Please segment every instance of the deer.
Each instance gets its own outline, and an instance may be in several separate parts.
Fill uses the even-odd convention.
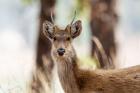
[[[43,24],[43,32],[46,37],[47,38],[51,41],[52,45],[51,52],[51,56],[53,60],[54,64],[52,71],[50,82],[50,86],[52,91],[52,93],[140,93],[140,65],[132,67],[121,69],[111,69],[107,70],[97,69],[92,71],[90,70],[80,69],[77,63],[78,63],[78,59],[74,48],[72,44],[72,41],[81,34],[82,30],[82,21],[78,20],[74,22],[74,20],[63,29],[59,27],[53,23],[46,20]]]

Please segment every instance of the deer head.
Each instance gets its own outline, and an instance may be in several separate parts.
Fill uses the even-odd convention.
[[[61,57],[61,58],[65,57],[68,57],[73,55],[73,48],[71,43],[73,39],[80,35],[82,28],[81,21],[79,20],[74,23],[72,21],[71,24],[67,25],[65,29],[60,29],[59,27],[48,21],[45,21],[43,24],[43,32],[46,36],[52,43],[52,50],[53,56],[58,57],[56,58]]]

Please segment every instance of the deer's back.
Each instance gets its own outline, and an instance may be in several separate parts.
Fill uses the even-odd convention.
[[[80,72],[79,78],[78,76],[79,82],[79,83],[82,93],[94,92],[97,93],[140,93],[140,66],[134,66],[136,67],[125,68],[127,69],[109,70],[97,70],[89,72],[90,71]]]

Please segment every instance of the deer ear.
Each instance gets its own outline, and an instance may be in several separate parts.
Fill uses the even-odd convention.
[[[80,35],[80,34],[82,30],[82,24],[80,20],[76,21],[73,25],[72,23],[71,30],[71,34],[72,38],[74,38]]]
[[[43,30],[44,36],[45,34],[48,38],[52,38],[53,36],[54,29],[54,25],[50,22],[49,21],[45,21],[43,24]]]

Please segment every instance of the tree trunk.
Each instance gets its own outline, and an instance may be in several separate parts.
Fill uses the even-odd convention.
[[[37,52],[36,65],[36,69],[33,76],[31,84],[31,93],[47,93],[42,91],[49,91],[50,86],[49,82],[51,77],[51,73],[53,66],[53,64],[50,51],[51,49],[51,43],[48,39],[48,38],[44,36],[42,29],[43,28],[42,25],[45,20],[47,20],[51,22],[52,22],[51,17],[51,12],[54,17],[54,8],[56,0],[40,0],[41,2],[40,18],[39,21],[40,19],[39,26],[39,35],[37,43]],[[43,85],[45,82],[45,86]]]
[[[42,56],[45,55],[49,61],[52,61],[50,54],[51,46],[51,44],[49,40],[48,41],[48,37],[47,39],[42,32],[42,25],[45,20],[47,20],[51,22],[52,21],[51,18],[51,12],[54,17],[54,12],[55,0],[41,0],[41,5],[40,18],[39,33],[39,35],[37,47],[37,58],[36,60],[37,66],[42,68],[43,67],[43,63]],[[50,65],[52,65],[51,63]]]
[[[115,68],[113,67],[115,66],[113,62],[114,60],[114,58],[116,54],[116,45],[114,35],[114,31],[117,20],[117,16],[114,7],[115,9],[115,1],[117,0],[92,0],[91,5],[91,19],[90,24],[91,28],[92,36],[96,36],[98,38],[102,45],[108,58],[112,63],[111,62],[110,67],[111,67]],[[93,56],[95,55],[96,47],[95,43],[93,41],[92,43],[92,48],[91,55]],[[107,65],[105,64],[103,64],[103,62],[100,62],[101,68],[103,68]]]

